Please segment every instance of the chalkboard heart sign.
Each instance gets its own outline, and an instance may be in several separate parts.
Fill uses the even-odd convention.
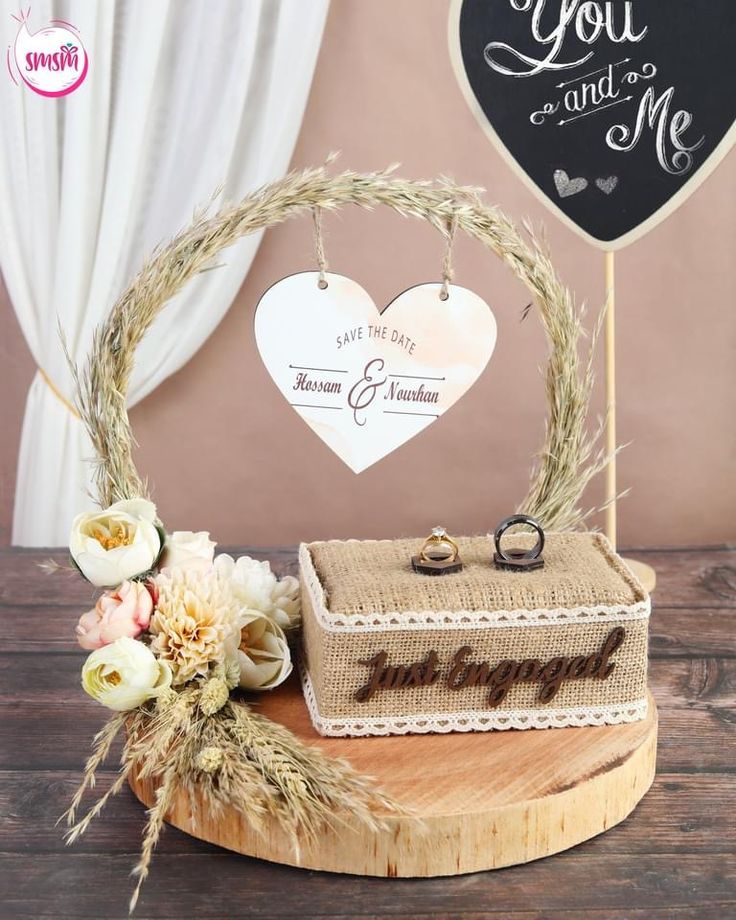
[[[267,370],[288,402],[316,434],[357,474],[424,430],[453,405],[475,382],[491,357],[496,341],[496,322],[488,306],[478,295],[460,286],[449,285],[449,298],[440,300],[440,283],[422,284],[406,290],[381,311],[358,282],[337,274],[326,273],[327,287],[320,289],[318,272],[304,272],[281,279],[265,293],[258,304],[255,317],[256,343]]]
[[[640,0],[454,0],[449,23],[451,56],[461,88],[486,133],[528,185],[555,214],[597,246],[612,251],[630,243],[666,218],[704,181],[736,141],[736,17],[732,0],[644,2]]]

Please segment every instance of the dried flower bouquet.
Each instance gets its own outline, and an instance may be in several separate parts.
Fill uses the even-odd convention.
[[[90,696],[116,713],[98,734],[81,783],[66,814],[69,844],[82,834],[110,797],[121,789],[132,772],[155,781],[158,798],[149,812],[130,910],[134,908],[167,813],[177,792],[187,792],[194,808],[201,802],[211,814],[235,808],[258,830],[275,820],[292,835],[295,844],[347,811],[370,827],[378,827],[395,806],[347,765],[303,744],[290,732],[253,711],[237,692],[271,690],[283,682],[293,670],[288,636],[299,621],[298,581],[290,575],[278,580],[267,562],[217,555],[208,533],[176,532],[167,535],[158,521],[154,504],[146,499],[120,500],[99,513],[82,514],[74,521],[70,541],[71,558],[82,575],[103,591],[94,608],[81,616],[76,630],[79,644],[90,652],[82,669],[82,686]],[[122,729],[126,729],[120,772],[111,787],[79,818],[78,811],[86,793],[95,787],[95,775]]]

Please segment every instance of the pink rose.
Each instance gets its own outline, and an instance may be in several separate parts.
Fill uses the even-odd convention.
[[[82,615],[76,628],[78,641],[82,648],[89,650],[98,649],[111,643],[122,637],[135,638],[148,627],[153,609],[153,598],[144,583],[125,581],[114,591],[105,592],[98,600],[95,608]]]

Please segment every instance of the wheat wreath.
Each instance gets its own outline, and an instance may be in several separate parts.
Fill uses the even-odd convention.
[[[137,347],[164,305],[195,275],[212,267],[215,256],[241,237],[298,215],[355,204],[368,209],[382,203],[404,216],[422,217],[450,239],[458,228],[479,240],[502,260],[526,286],[537,305],[550,347],[546,373],[548,412],[544,444],[533,470],[529,491],[519,507],[551,529],[571,529],[587,516],[578,506],[585,486],[607,459],[597,447],[598,433],[586,433],[586,420],[593,379],[591,363],[595,334],[586,361],[579,357],[583,312],[557,277],[544,247],[529,230],[528,241],[499,210],[482,203],[477,190],[460,187],[447,181],[423,182],[396,178],[390,170],[365,175],[347,171],[333,176],[322,167],[292,173],[212,215],[204,213],[149,258],[95,333],[87,365],[76,376],[79,413],[91,437],[96,455],[95,481],[98,501],[103,508],[119,501],[144,501],[148,491],[133,462],[133,440],[126,407],[126,396]],[[236,683],[223,663],[199,680],[188,683],[177,693],[171,687],[153,701],[113,716],[95,738],[82,783],[66,813],[69,843],[78,837],[133,773],[156,783],[156,802],[148,816],[131,904],[134,908],[165,818],[177,793],[201,796],[207,811],[216,814],[225,808],[239,810],[256,829],[274,820],[290,833],[297,847],[299,839],[318,833],[323,824],[347,814],[366,827],[380,826],[401,808],[346,764],[300,742],[291,732],[255,712],[244,700],[228,695]],[[110,788],[79,818],[82,798],[95,787],[95,774],[110,753],[116,736],[126,730],[119,774]],[[143,654],[153,655],[147,647],[126,638]]]
[[[212,215],[198,214],[190,225],[148,259],[96,332],[86,367],[77,377],[78,408],[95,448],[97,498],[102,506],[148,493],[133,460],[133,439],[126,407],[126,397],[136,349],[153,321],[169,300],[196,274],[212,267],[214,257],[243,236],[317,209],[334,210],[351,203],[368,209],[383,204],[404,216],[423,218],[446,236],[455,227],[474,237],[496,254],[526,286],[537,307],[549,344],[546,378],[547,416],[544,442],[534,465],[528,492],[518,509],[537,518],[548,529],[572,529],[589,515],[578,506],[587,483],[605,464],[607,457],[598,447],[600,429],[589,435],[585,428],[593,382],[592,359],[596,335],[592,339],[586,360],[580,360],[579,347],[584,334],[583,311],[557,276],[545,247],[528,228],[528,242],[500,209],[482,203],[477,190],[460,187],[445,180],[430,182],[408,180],[392,176],[392,170],[363,174],[347,171],[331,176],[323,166],[292,173]]]

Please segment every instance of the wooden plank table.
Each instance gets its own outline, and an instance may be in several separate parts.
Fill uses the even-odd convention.
[[[294,869],[237,856],[166,828],[135,916],[139,918],[344,918],[349,917],[474,918],[596,920],[612,917],[640,920],[736,918],[736,549],[719,548],[635,551],[631,554],[655,566],[658,580],[651,626],[650,680],[660,716],[658,772],[653,788],[633,815],[618,827],[565,853],[524,866],[446,879],[404,880],[340,876]],[[0,918],[125,918],[131,886],[129,872],[137,857],[143,821],[142,808],[127,788],[79,842],[67,850],[56,822],[77,783],[93,735],[107,714],[78,688],[83,655],[72,635],[78,614],[91,605],[94,591],[79,578],[45,574],[37,564],[50,557],[63,561],[63,551],[0,550],[0,851]],[[278,572],[296,572],[295,552],[283,549],[257,549],[250,554],[271,560]]]

